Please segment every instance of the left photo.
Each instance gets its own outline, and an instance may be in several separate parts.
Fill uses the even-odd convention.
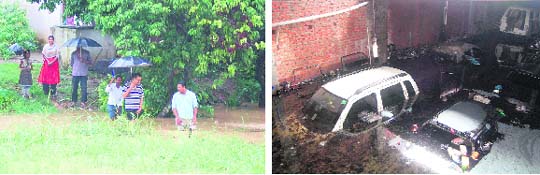
[[[236,174],[240,173],[265,174],[265,139],[265,98],[264,93],[265,71],[265,0],[242,1],[228,0],[201,0],[197,1],[173,0],[44,0],[3,0],[0,4],[0,94],[0,174],[25,173],[113,173]]]

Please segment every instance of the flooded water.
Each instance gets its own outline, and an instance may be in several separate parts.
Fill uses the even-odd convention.
[[[278,97],[274,96],[273,100],[272,141],[272,165],[273,173],[433,173],[429,170],[415,163],[406,161],[397,150],[388,149],[383,146],[383,150],[378,150],[379,143],[377,142],[375,130],[364,134],[354,135],[350,135],[339,133],[334,133],[322,134],[311,132],[303,126],[301,120],[303,103],[312,95],[314,91],[320,87],[322,83],[319,82],[304,86],[298,91],[289,92],[289,94]]]
[[[249,104],[234,108],[228,108],[222,105],[215,106],[215,118],[198,118],[197,123],[198,130],[211,131],[216,131],[224,134],[237,136],[246,140],[251,143],[262,144],[265,142],[265,125],[264,127],[265,117],[264,108],[258,108],[256,104]],[[174,118],[155,118],[156,126],[161,130],[167,132],[179,132],[176,127]]]
[[[360,135],[352,135],[345,133],[339,133],[319,134],[309,130],[302,123],[303,114],[301,110],[304,104],[323,83],[315,81],[294,89],[288,89],[278,96],[273,96],[272,121],[272,167],[274,173],[434,173],[430,169],[406,159],[397,151],[387,147],[377,140],[377,133],[374,131]],[[458,87],[461,74],[465,74],[462,79],[464,87],[483,89],[490,92],[497,83],[501,83],[500,79],[505,77],[503,71],[499,69],[494,70],[491,64],[484,64],[480,66],[471,66],[451,64],[436,62],[433,55],[428,53],[409,60],[394,60],[390,62],[391,66],[397,67],[410,73],[417,82],[420,89],[421,95],[414,107],[415,114],[432,114],[442,109],[439,103],[439,95],[442,89],[450,89]],[[495,100],[493,106],[503,109],[506,115],[500,122],[516,126],[534,129],[539,128],[540,122],[538,117],[539,111],[532,111],[528,114],[516,113],[513,105],[499,104]],[[505,82],[506,89],[502,95],[512,95],[524,91],[519,90],[510,82]],[[493,62],[484,60],[488,63]]]
[[[215,111],[215,118],[199,118],[197,127],[199,131],[214,131],[226,135],[239,137],[251,143],[258,144],[264,144],[265,142],[264,136],[265,130],[264,128],[265,116],[263,108],[258,108],[256,104],[249,104],[238,108],[229,108],[222,106],[216,106]],[[30,114],[18,115],[8,115],[0,116],[0,130],[10,129],[13,126],[20,124],[36,125],[43,124],[46,122],[50,122],[55,125],[68,125],[72,122],[78,120],[87,120],[87,116],[102,116],[104,120],[108,120],[108,113],[74,109],[66,108],[68,109],[62,109],[59,113],[48,115]],[[175,133],[179,132],[176,127],[174,118],[154,118],[156,129],[170,136],[176,135]]]

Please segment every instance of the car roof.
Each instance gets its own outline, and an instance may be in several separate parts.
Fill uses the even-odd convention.
[[[330,82],[322,86],[324,88],[330,92],[342,98],[347,99],[354,94],[357,90],[368,86],[374,83],[382,81],[389,78],[406,72],[399,69],[386,66],[382,66],[384,67],[375,68],[363,71],[346,76]]]
[[[442,112],[437,116],[436,121],[449,127],[461,132],[465,132],[472,131],[478,129],[484,121],[487,116],[487,113],[479,103],[468,101],[460,101],[450,107]]]

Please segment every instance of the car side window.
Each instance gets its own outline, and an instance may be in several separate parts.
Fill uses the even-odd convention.
[[[517,9],[512,9],[506,14],[507,22],[506,20],[507,24],[505,31],[512,31],[515,29],[513,28],[518,28],[520,30],[524,30],[525,21],[526,17],[526,12],[528,11]]]
[[[404,95],[403,90],[400,83],[393,85],[382,90],[381,91],[381,97],[383,106],[383,110],[386,111],[391,112],[394,116],[398,114],[401,110],[403,106],[405,99]]]
[[[361,132],[370,128],[376,125],[378,120],[382,118],[377,111],[377,102],[375,94],[371,94],[357,101],[352,105],[347,117],[344,122],[343,126],[343,130],[353,133]]]
[[[415,96],[415,92],[413,88],[412,83],[409,81],[405,81],[404,83],[407,90],[408,95],[409,99],[413,98]]]

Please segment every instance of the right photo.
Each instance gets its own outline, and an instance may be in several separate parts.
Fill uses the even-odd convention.
[[[540,1],[531,0],[311,0],[272,0],[272,173],[282,174],[311,173],[423,174],[441,173],[540,174],[540,28]]]

